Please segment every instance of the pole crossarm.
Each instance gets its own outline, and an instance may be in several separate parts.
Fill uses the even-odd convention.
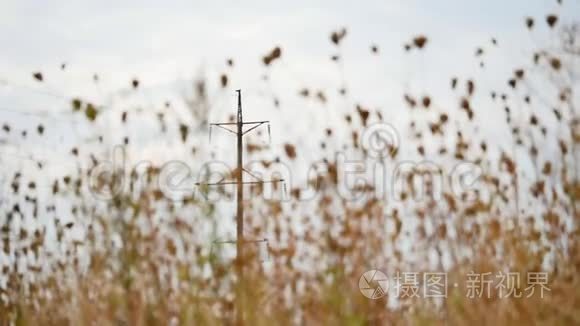
[[[225,240],[219,241],[217,240],[213,242],[216,244],[231,244],[236,243],[239,241],[237,240]],[[268,239],[264,238],[265,239],[249,240],[245,240],[242,242],[247,243],[253,243],[264,242],[268,242]]]
[[[265,121],[250,121],[242,122],[242,125],[251,124],[259,124],[266,123],[270,122],[267,120],[263,120]],[[224,122],[220,123],[210,123],[210,125],[236,125],[239,123],[235,122]]]
[[[217,123],[211,123],[210,126],[211,129],[211,126],[215,126],[225,130],[234,134],[237,135],[237,132],[234,131],[223,126],[227,124]]]
[[[241,125],[252,125],[252,127],[251,128],[247,130],[242,132],[242,136],[257,128],[261,126],[261,125],[268,124],[271,122],[269,121],[252,121],[250,122],[242,122]],[[238,125],[238,123],[236,122],[225,122],[223,123],[210,123],[210,127],[215,126],[237,135],[237,132],[230,129],[224,126],[231,126]]]
[[[249,129],[245,131],[244,131],[242,135],[244,135],[257,128],[264,124],[269,124],[269,121],[262,121],[260,122],[256,122],[254,123],[255,125]]]
[[[238,182],[236,181],[229,181],[227,182],[205,183],[195,183],[196,186],[214,186],[225,185],[238,184]],[[254,184],[271,183],[284,182],[284,179],[276,179],[276,180],[256,181],[247,181],[241,183],[243,184]]]
[[[244,171],[256,179],[260,181],[264,180],[263,179],[257,176],[251,172],[247,170],[244,168],[242,168],[242,171]]]

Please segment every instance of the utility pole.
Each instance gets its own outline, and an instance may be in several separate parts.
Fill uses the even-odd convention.
[[[241,94],[241,90],[236,90],[238,96],[237,117],[237,122],[210,123],[209,136],[211,142],[211,128],[214,126],[223,129],[236,135],[237,139],[237,167],[235,171],[236,182],[228,182],[223,180],[213,183],[196,183],[196,185],[211,186],[217,186],[231,184],[237,184],[237,192],[236,231],[237,239],[235,240],[236,246],[236,260],[235,264],[239,285],[237,296],[236,324],[241,326],[244,322],[243,313],[243,298],[245,286],[244,281],[244,264],[247,257],[244,253],[244,245],[248,242],[261,242],[268,241],[265,239],[246,241],[244,237],[244,208],[243,204],[244,198],[244,184],[259,184],[284,182],[284,179],[278,179],[265,181],[256,176],[243,168],[243,136],[257,128],[265,124],[268,126],[268,133],[270,137],[270,126],[269,121],[253,121],[243,122]],[[252,181],[244,182],[243,172],[247,173],[258,181]],[[227,127],[231,127],[235,126],[237,130],[233,130]],[[235,241],[225,241],[224,243],[231,243]],[[244,131],[244,126],[250,127]]]
[[[244,258],[243,251],[243,246],[244,236],[243,232],[244,228],[243,213],[243,175],[242,171],[243,167],[243,121],[241,97],[241,90],[237,90],[238,98],[237,121],[237,168],[236,172],[237,182],[237,212],[236,216],[237,230],[237,265],[240,270],[239,272],[240,280],[243,285],[243,270],[242,263]]]

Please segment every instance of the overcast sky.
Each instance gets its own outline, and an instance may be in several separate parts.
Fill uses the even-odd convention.
[[[32,83],[30,71],[45,70],[48,82],[65,86],[61,92],[73,92],[93,86],[88,81],[95,71],[102,75],[104,87],[125,87],[132,76],[140,76],[145,86],[171,82],[178,78],[189,78],[201,68],[221,72],[225,67],[225,59],[231,57],[236,60],[236,70],[241,76],[239,85],[248,88],[259,79],[261,66],[260,57],[275,45],[282,46],[284,64],[279,64],[280,78],[292,75],[314,84],[328,80],[328,58],[334,52],[328,38],[329,32],[344,25],[349,33],[344,45],[345,56],[351,69],[366,74],[366,79],[401,82],[412,78],[413,67],[406,67],[402,47],[413,35],[424,34],[432,40],[425,61],[438,63],[423,68],[422,73],[469,73],[474,66],[469,60],[476,46],[485,45],[492,35],[511,50],[527,47],[527,35],[522,27],[524,16],[534,16],[543,21],[546,13],[553,12],[565,17],[580,16],[578,1],[565,1],[565,10],[556,4],[556,0],[474,1],[445,0],[441,1],[322,1],[317,5],[309,1],[290,1],[278,4],[267,1],[226,2],[220,1],[2,1],[0,12],[0,41],[2,45],[0,64],[0,77],[21,83]],[[379,44],[382,60],[374,60],[367,51],[371,43]],[[52,75],[63,61],[68,63],[70,69],[65,77]],[[368,83],[359,88],[375,92]],[[372,73],[378,66],[384,74]]]
[[[269,1],[226,2],[222,1],[4,1],[0,5],[0,109],[0,120],[21,124],[42,121],[43,117],[25,118],[18,112],[69,111],[68,98],[81,95],[98,103],[107,102],[111,95],[128,89],[133,78],[141,80],[139,99],[144,105],[161,106],[165,100],[182,97],[184,84],[200,75],[208,78],[214,106],[209,120],[223,120],[235,105],[234,89],[242,87],[247,118],[272,119],[275,141],[283,142],[286,137],[308,146],[308,133],[339,120],[358,103],[383,110],[389,120],[398,127],[404,108],[402,95],[406,92],[432,95],[439,107],[456,105],[456,98],[449,95],[449,80],[453,75],[464,79],[475,77],[490,84],[504,82],[515,65],[530,58],[530,48],[551,38],[543,21],[547,13],[557,13],[563,20],[580,19],[579,1],[564,0],[564,6],[559,6],[555,0],[477,1],[321,1],[291,1],[280,3]],[[54,150],[70,139],[66,122],[52,118],[46,122],[64,131],[41,143],[44,149]],[[322,90],[330,97],[326,107],[299,99],[298,91],[304,87]],[[430,39],[424,52],[405,53],[402,46],[418,34],[425,34]],[[266,70],[260,59],[275,46],[282,47],[282,57]],[[345,26],[349,32],[339,49],[329,41],[329,32]],[[527,15],[537,18],[538,32],[533,38],[524,29],[524,19]],[[475,111],[489,121],[504,117],[501,108],[486,109]],[[348,104],[339,104],[334,99],[344,80],[349,88]],[[478,67],[481,60],[474,57],[475,48],[485,48],[485,70]],[[221,73],[229,75],[229,88],[221,91],[218,84]],[[268,94],[276,94],[282,104],[281,109],[275,109]],[[43,73],[44,83],[37,83],[31,76],[36,70]],[[329,59],[334,54],[341,54],[341,69]],[[118,144],[125,135],[114,131],[110,134]],[[379,55],[370,54],[371,44],[379,46]],[[96,88],[91,77],[97,72],[100,84]],[[228,58],[234,59],[235,66],[229,69],[225,63]],[[489,42],[493,36],[501,46],[494,48]],[[264,83],[261,76],[268,71],[270,83]],[[496,123],[485,129],[495,134]],[[60,71],[61,63],[66,63],[66,70]]]

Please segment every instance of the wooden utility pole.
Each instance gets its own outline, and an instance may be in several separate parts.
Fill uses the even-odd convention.
[[[283,182],[283,179],[279,179],[266,181],[262,180],[250,172],[243,168],[243,136],[253,130],[265,124],[268,126],[268,132],[270,135],[270,128],[269,121],[255,121],[243,122],[241,94],[241,90],[236,90],[238,96],[237,117],[237,122],[210,123],[209,135],[211,141],[211,128],[215,126],[235,134],[237,138],[237,167],[235,171],[236,182],[219,181],[214,183],[196,183],[196,185],[213,186],[232,184],[236,183],[237,187],[236,234],[237,234],[236,245],[236,257],[235,265],[239,283],[236,301],[236,324],[241,326],[244,322],[243,311],[243,298],[245,290],[244,273],[244,265],[248,257],[244,253],[244,246],[246,242],[261,242],[266,241],[266,239],[246,241],[244,237],[244,208],[243,204],[244,198],[244,184],[253,184],[274,183]],[[243,175],[245,171],[259,181],[254,181],[244,182]],[[227,127],[235,126],[237,130],[233,130]],[[248,129],[244,131],[244,126],[250,126]],[[226,241],[223,243],[230,243],[234,241]]]
[[[239,273],[240,281],[243,287],[243,270],[242,263],[244,258],[243,251],[244,234],[243,207],[243,172],[242,174],[243,166],[243,122],[241,98],[241,90],[237,90],[238,96],[237,123],[237,168],[236,172],[237,182],[237,212],[236,216],[237,232],[237,266],[239,266]]]

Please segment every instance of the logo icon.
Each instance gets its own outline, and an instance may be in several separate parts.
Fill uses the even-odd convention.
[[[385,296],[387,293],[389,285],[388,277],[382,272],[378,270],[369,270],[362,275],[359,280],[359,289],[364,296],[370,299],[379,299]]]
[[[377,123],[366,128],[363,132],[360,139],[360,144],[362,148],[368,151],[369,155],[375,158],[383,158],[389,155],[394,156],[398,151],[400,143],[400,138],[396,129],[391,125],[387,123]]]

